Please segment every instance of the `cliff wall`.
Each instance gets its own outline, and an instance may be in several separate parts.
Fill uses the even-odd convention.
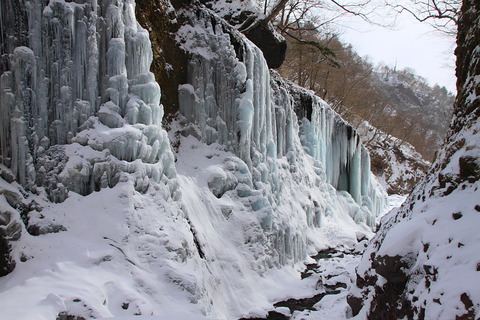
[[[357,272],[357,288],[353,288],[349,301],[354,312],[373,319],[385,318],[394,319],[477,319],[480,312],[480,293],[476,284],[480,279],[480,258],[477,247],[479,239],[476,229],[480,216],[480,148],[480,104],[479,59],[480,37],[478,31],[480,23],[480,3],[468,0],[463,2],[459,19],[457,45],[457,88],[458,94],[454,107],[454,113],[446,141],[426,177],[413,191],[401,209],[390,214],[382,220],[382,225],[365,254]]]

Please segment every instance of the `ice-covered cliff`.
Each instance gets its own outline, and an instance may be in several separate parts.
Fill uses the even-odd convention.
[[[0,241],[1,257],[0,301],[2,313],[9,319],[51,319],[72,316],[96,318],[137,314],[169,316],[173,313],[200,314],[220,318],[235,318],[255,307],[268,309],[280,284],[273,279],[293,277],[295,266],[316,250],[344,242],[354,242],[356,231],[368,232],[385,203],[385,195],[369,172],[369,157],[357,134],[322,101],[309,92],[285,82],[269,69],[260,50],[219,16],[197,3],[175,11],[168,1],[153,1],[150,6],[163,6],[177,30],[174,42],[187,58],[186,80],[178,89],[179,114],[169,125],[169,134],[162,127],[163,110],[159,86],[150,70],[151,61],[163,52],[152,52],[149,33],[136,22],[134,0],[78,1],[11,0],[0,3],[1,21],[0,106],[1,120]]]
[[[276,158],[286,157],[291,163],[293,169],[297,171],[296,157],[304,151],[323,167],[324,172],[320,179],[326,181],[336,189],[347,191],[360,206],[365,205],[373,215],[366,213],[363,218],[368,225],[373,226],[373,219],[382,206],[381,201],[381,192],[377,194],[376,186],[371,180],[369,156],[356,132],[322,101],[312,93],[285,82],[276,73],[271,76],[261,51],[217,16],[204,9],[198,9],[194,14],[185,10],[182,14],[187,16],[188,23],[180,28],[177,38],[181,45],[191,56],[188,68],[188,83],[179,88],[180,113],[185,115],[187,122],[197,124],[204,142],[208,144],[216,142],[226,146],[235,153],[244,161],[255,176],[275,176],[275,170],[270,163]],[[274,178],[269,184],[276,188]]]

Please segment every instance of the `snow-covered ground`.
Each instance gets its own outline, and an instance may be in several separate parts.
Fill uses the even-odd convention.
[[[132,181],[126,181],[86,196],[71,192],[65,202],[53,205],[42,191],[38,196],[30,195],[43,210],[30,215],[29,224],[48,230],[60,225],[63,231],[32,236],[24,230],[21,238],[13,244],[13,257],[18,262],[14,272],[0,279],[0,302],[2,319],[53,319],[61,309],[88,318],[130,319],[136,314],[135,319],[205,319],[202,315],[212,313],[208,308],[208,300],[215,302],[214,312],[222,319],[233,319],[237,316],[265,316],[275,302],[287,299],[308,297],[318,293],[315,278],[299,279],[305,262],[311,263],[313,259],[302,260],[293,265],[260,270],[263,264],[258,260],[267,257],[261,240],[252,242],[244,237],[261,238],[263,234],[249,208],[253,197],[240,198],[235,190],[229,191],[220,198],[215,197],[208,185],[212,178],[221,173],[223,167],[236,159],[232,153],[223,151],[223,147],[216,144],[208,146],[191,137],[183,138],[177,156],[178,179],[183,195],[182,202],[189,216],[183,219],[177,203],[169,199],[162,188],[150,188],[146,194],[135,191]],[[371,237],[372,233],[352,220],[348,213],[352,199],[332,189],[317,197],[324,197],[330,192],[344,201],[332,201],[331,205],[343,206],[344,214],[322,216],[322,227],[308,230],[308,237],[310,245],[309,254],[331,247],[342,248],[355,248],[359,232]],[[318,316],[331,312],[331,319],[339,318],[346,305],[343,292],[335,297],[326,297]],[[342,268],[351,276],[358,259],[354,255],[336,262],[324,271]],[[292,185],[284,190],[298,190],[298,194],[289,195],[294,199],[301,199],[303,189]],[[192,249],[194,240],[197,246],[210,261],[202,260]],[[2,179],[1,190],[9,190],[14,193],[18,185],[5,183]],[[4,196],[0,195],[2,209],[14,212]],[[191,240],[191,228],[196,238]],[[296,182],[287,177],[284,181]]]

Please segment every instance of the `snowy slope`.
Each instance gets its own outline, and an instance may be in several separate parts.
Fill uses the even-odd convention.
[[[189,55],[189,82],[179,87],[181,114],[170,125],[169,136],[162,126],[163,108],[160,104],[160,89],[149,69],[153,57],[147,32],[136,23],[134,1],[41,1],[2,1],[2,21],[7,21],[5,12],[22,12],[16,24],[1,24],[2,39],[9,39],[11,45],[3,47],[0,89],[1,132],[0,237],[5,276],[0,279],[0,315],[7,319],[106,318],[138,315],[168,318],[207,318],[232,319],[245,315],[262,315],[276,300],[300,293],[288,291],[308,255],[326,247],[356,243],[357,231],[369,234],[386,202],[386,195],[369,172],[369,158],[357,134],[320,99],[300,89],[292,90],[269,72],[260,50],[215,14],[203,8],[182,11],[188,23],[181,27],[176,39]],[[297,95],[310,97],[311,105],[298,104]]]

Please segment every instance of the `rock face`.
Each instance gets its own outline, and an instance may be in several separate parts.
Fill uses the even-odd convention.
[[[280,67],[283,63],[285,59],[287,44],[285,38],[275,31],[271,23],[269,22],[267,23],[261,23],[247,32],[246,31],[246,36],[257,46],[261,49],[266,60],[269,68],[275,69]]]
[[[176,13],[181,7],[189,4],[189,1],[143,0],[136,0],[136,14],[138,21],[143,27],[149,31],[153,54],[153,58],[151,70],[155,75],[156,80],[162,88],[162,95],[161,100],[166,115],[173,115],[179,110],[178,97],[178,86],[186,82],[186,72],[188,61],[186,53],[177,46],[174,35],[178,29],[182,22],[182,17]]]
[[[349,302],[355,315],[359,313],[372,319],[478,319],[480,312],[480,293],[478,286],[480,275],[478,244],[479,238],[477,230],[480,220],[480,122],[479,118],[480,112],[480,35],[478,31],[480,24],[480,2],[471,0],[466,0],[463,4],[459,21],[459,30],[457,42],[457,84],[458,94],[454,108],[454,114],[446,142],[425,179],[418,185],[398,212],[393,212],[383,219],[381,228],[365,253],[357,272],[356,288],[352,289]]]
[[[373,127],[364,121],[357,129],[362,139],[370,154],[372,171],[388,194],[396,194],[407,195],[412,191],[417,182],[421,180],[425,175],[431,164],[422,158],[422,157],[409,142],[402,141],[385,133],[378,129]]]
[[[204,5],[227,21],[232,26],[239,30],[261,50],[269,68],[275,69],[280,67],[284,63],[287,46],[287,40],[276,30],[271,22],[262,21],[258,22],[259,16],[258,9],[253,1],[234,0],[225,2],[221,1],[201,0]]]

